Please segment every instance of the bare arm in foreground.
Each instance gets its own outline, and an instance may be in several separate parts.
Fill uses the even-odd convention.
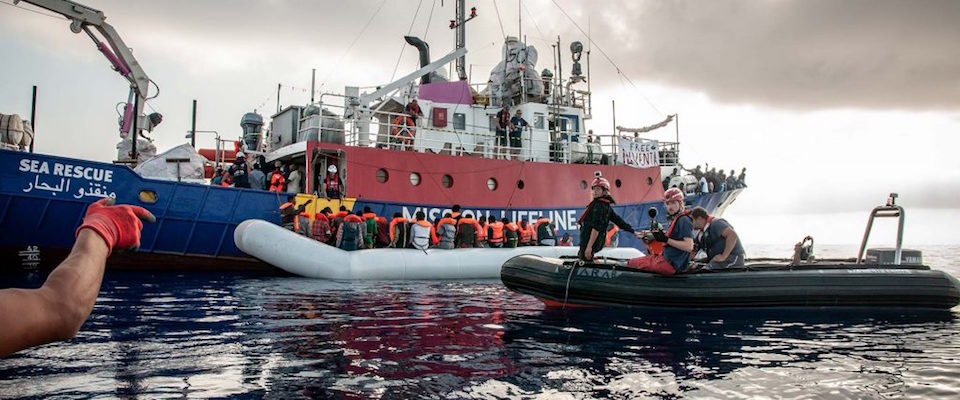
[[[104,199],[90,205],[83,223],[77,231],[75,244],[67,258],[51,272],[43,286],[37,289],[0,289],[0,358],[30,347],[61,340],[68,340],[74,337],[91,312],[99,292],[106,260],[113,248],[139,247],[141,219],[153,222],[155,218],[145,209],[134,206],[112,206],[112,200]]]

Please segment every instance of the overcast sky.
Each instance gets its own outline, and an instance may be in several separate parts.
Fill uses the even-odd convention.
[[[541,51],[538,69],[553,67],[550,46],[560,36],[566,75],[570,68],[568,42],[591,38],[591,74],[595,108],[591,129],[606,135],[611,130],[611,99],[616,101],[618,126],[641,126],[660,121],[666,114],[680,114],[681,160],[689,167],[705,163],[727,170],[747,167],[749,188],[726,214],[748,242],[763,243],[795,241],[807,233],[827,238],[823,243],[857,243],[869,210],[892,191],[900,192],[902,204],[919,211],[908,217],[907,242],[960,244],[960,231],[943,222],[959,222],[960,171],[960,39],[960,1],[818,1],[814,0],[728,1],[499,1],[467,1],[480,15],[467,25],[468,60],[474,82],[484,82],[497,59],[502,36],[519,34],[518,14],[523,15],[522,35]],[[454,13],[453,0],[357,1],[84,1],[104,12],[161,91],[151,106],[165,117],[153,135],[160,150],[183,142],[190,125],[191,100],[199,100],[198,130],[217,130],[225,137],[238,135],[240,116],[256,108],[267,118],[275,111],[277,83],[284,85],[280,98],[282,105],[307,103],[312,68],[323,91],[341,91],[344,85],[373,86],[417,69],[417,53],[401,40],[409,32],[430,42],[434,59],[452,50],[454,39],[448,25]],[[39,85],[38,152],[104,160],[114,160],[117,137],[115,104],[126,100],[127,86],[83,35],[70,33],[67,21],[27,10],[41,10],[20,2],[20,9],[0,0],[0,112],[29,115],[30,86]],[[672,126],[653,137],[670,141],[675,133]],[[208,136],[200,144],[213,147]]]

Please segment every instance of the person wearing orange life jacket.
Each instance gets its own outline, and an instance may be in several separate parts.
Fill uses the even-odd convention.
[[[295,232],[297,232],[296,221],[296,217],[305,210],[306,206],[312,202],[312,199],[307,201],[299,206],[295,206],[296,196],[290,194],[287,198],[287,202],[283,203],[279,208],[281,216],[281,225],[285,228]]]
[[[371,208],[369,206],[365,206],[363,210],[362,219],[364,220],[365,228],[365,233],[363,239],[365,248],[373,248],[377,233],[376,214],[372,212]]]
[[[480,232],[482,229],[479,223],[473,219],[472,214],[466,211],[457,223],[457,226],[455,238],[455,245],[459,248],[471,248],[478,247]]]
[[[619,229],[616,225],[611,222],[608,225],[605,237],[605,247],[617,248],[619,244],[619,239],[618,235]]]
[[[279,164],[275,165],[275,170],[271,173],[269,190],[271,192],[275,192],[279,193],[285,191],[286,179],[282,170]]]
[[[339,177],[337,166],[331,164],[327,169],[327,174],[324,176],[321,190],[319,190],[319,194],[328,200],[331,199],[338,199],[342,202],[344,195],[344,187],[343,180]]]
[[[312,238],[312,232],[310,222],[310,212],[305,209],[298,214],[295,220],[295,231],[305,237]]]
[[[489,247],[494,248],[500,248],[504,247],[505,239],[504,229],[505,227],[504,222],[496,221],[495,217],[490,216],[487,231]]]
[[[389,224],[389,240],[388,247],[393,248],[403,248],[409,241],[408,237],[409,233],[409,223],[406,218],[404,218],[400,212],[395,212],[392,219]]]
[[[330,219],[331,219],[331,224],[332,234],[334,237],[334,246],[335,244],[335,239],[339,228],[342,224],[344,219],[348,213],[348,212],[345,206],[341,205],[337,213],[333,214]]]
[[[418,118],[419,117],[424,115],[416,99],[411,99],[409,103],[405,107],[404,112],[409,115],[415,125]]]
[[[407,114],[397,115],[392,124],[393,125],[392,134],[393,142],[400,145],[400,150],[406,150],[408,147],[412,149],[413,139],[416,135],[415,124],[414,120]]]
[[[486,216],[481,216],[478,221],[478,224],[480,228],[477,234],[477,241],[478,239],[477,247],[485,248],[489,248],[488,241],[488,225]]]
[[[583,261],[592,261],[595,254],[603,248],[606,241],[604,236],[608,225],[611,221],[625,231],[635,233],[634,229],[613,211],[612,206],[616,203],[609,193],[610,187],[609,182],[598,174],[591,184],[591,193],[592,199],[578,220],[580,227],[580,248],[577,255]]]
[[[671,188],[664,192],[664,201],[670,223],[666,232],[658,230],[636,234],[647,243],[650,255],[634,258],[628,261],[627,266],[636,269],[658,273],[662,275],[672,275],[686,271],[694,246],[693,232],[694,224],[689,211],[684,210],[684,192],[677,188]]]
[[[532,228],[527,222],[526,218],[522,218],[520,222],[518,227],[518,231],[519,237],[518,246],[530,246],[532,242],[533,238],[532,232]]]
[[[222,174],[222,178],[220,182],[220,186],[225,187],[232,187],[233,185],[233,178],[232,174],[229,173],[229,171],[223,171]]]
[[[506,218],[502,218],[501,222],[504,224],[504,233],[505,241],[503,247],[508,248],[515,248],[518,246],[519,238],[519,231],[517,226]]]
[[[451,249],[455,248],[455,243],[457,228],[456,220],[452,218],[451,213],[446,213],[443,218],[438,221],[436,230],[439,241],[438,248],[443,249]]]
[[[332,237],[332,231],[330,221],[328,215],[331,211],[329,207],[325,207],[321,212],[315,215],[315,219],[312,228],[312,238],[319,242],[329,244]]]
[[[364,248],[365,224],[362,218],[353,214],[348,211],[346,216],[344,217],[343,222],[337,232],[336,247],[344,250],[351,251]]]
[[[419,210],[416,214],[416,222],[411,225],[410,238],[410,243],[411,247],[425,251],[429,247],[438,243],[438,240],[434,226],[425,220],[425,213]]]
[[[556,246],[556,229],[552,222],[549,218],[541,216],[538,219],[533,230],[534,238],[537,244],[541,246]]]

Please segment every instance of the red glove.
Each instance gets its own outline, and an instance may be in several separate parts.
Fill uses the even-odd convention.
[[[89,205],[82,223],[77,229],[75,234],[79,234],[82,229],[90,229],[98,234],[107,244],[111,253],[114,248],[138,248],[140,244],[140,232],[143,226],[141,219],[151,223],[156,221],[155,216],[142,207],[127,205],[113,205],[115,200],[107,197]]]

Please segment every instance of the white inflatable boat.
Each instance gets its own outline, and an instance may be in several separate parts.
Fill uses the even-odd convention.
[[[564,256],[576,256],[578,247],[537,246],[502,249],[476,248],[447,250],[439,249],[371,249],[355,251],[345,251],[299,235],[269,222],[254,219],[242,222],[235,230],[234,239],[238,248],[250,255],[291,273],[306,277],[339,280],[446,280],[469,279],[499,279],[502,264],[512,257],[526,254],[557,258]],[[625,259],[641,256],[641,252],[634,248],[611,248],[600,251],[599,256],[612,258]]]

